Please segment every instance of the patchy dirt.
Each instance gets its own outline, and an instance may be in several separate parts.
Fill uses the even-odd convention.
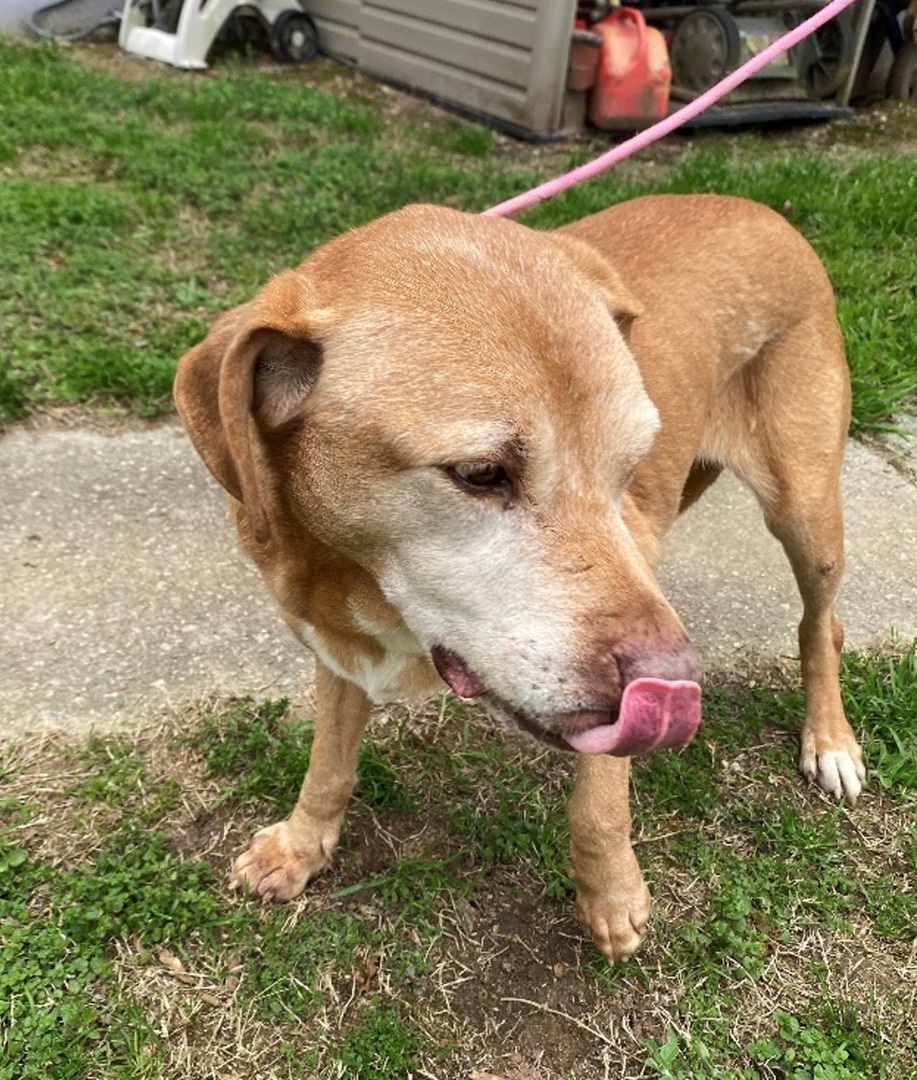
[[[113,436],[128,432],[145,431],[153,427],[167,426],[178,427],[178,422],[173,414],[152,418],[141,418],[133,409],[114,402],[108,403],[96,402],[76,405],[35,405],[26,417],[7,426],[6,432],[17,431],[35,433],[54,431],[84,431]]]
[[[882,434],[870,437],[866,440],[868,445],[901,474],[917,486],[917,399],[907,403],[910,407],[910,413],[895,415],[889,423],[890,430]]]
[[[163,1076],[229,1077],[254,1067],[262,1078],[286,1075],[277,1049],[284,1039],[303,1050],[332,1046],[350,1030],[360,1000],[402,1001],[415,1022],[440,1044],[455,1047],[447,1066],[429,1063],[415,1074],[435,1080],[595,1080],[599,1077],[644,1077],[647,1043],[661,1045],[671,1027],[690,1032],[692,1018],[680,1010],[688,976],[669,956],[680,927],[703,914],[716,883],[666,853],[683,824],[671,812],[653,817],[652,834],[637,835],[640,858],[656,874],[654,924],[637,961],[611,972],[602,963],[575,918],[570,897],[549,900],[521,858],[479,870],[468,859],[452,867],[457,891],[437,906],[439,927],[426,947],[427,970],[408,980],[388,959],[412,933],[410,923],[370,883],[412,853],[448,856],[456,845],[435,801],[416,813],[388,813],[353,804],[337,861],[286,910],[286,932],[333,909],[376,926],[381,944],[374,953],[338,953],[330,964],[294,973],[315,985],[316,1007],[279,1025],[258,1016],[257,1003],[240,990],[260,962],[257,913],[253,913],[251,948],[216,957],[195,950],[151,949],[136,937],[116,943],[115,982],[166,1037],[168,1059]],[[827,933],[790,926],[773,929],[765,979],[749,979],[737,965],[733,985],[719,992],[720,1024],[738,1048],[760,1035],[761,1020],[779,1009],[799,1013],[820,1000],[825,985],[815,972],[829,972],[833,999],[859,1003],[866,1024],[878,1026],[890,1046],[907,1045],[907,1013],[893,1004],[917,980],[917,953],[910,944],[877,938],[866,918]],[[187,858],[206,860],[221,878],[266,810],[242,810],[206,773],[202,758],[183,738],[197,724],[198,708],[187,707],[121,744],[145,766],[141,785],[112,792],[111,803],[129,790],[141,809],[168,783],[178,784],[172,808],[146,825],[167,834],[171,849]],[[85,783],[104,774],[104,754],[93,761],[83,745],[48,736],[8,748],[2,769],[4,798],[32,805],[38,812],[14,832],[34,856],[64,870],[86,865],[115,829],[119,810],[86,795]],[[444,727],[436,710],[375,717],[372,735],[397,735],[403,746],[436,744],[446,771],[423,784],[446,791],[449,754],[460,745],[475,756],[492,737],[490,721],[472,712],[460,725]],[[875,860],[863,872],[908,874],[895,845],[907,829],[907,810],[871,796],[844,829],[851,842],[865,841]],[[776,808],[801,808],[811,799],[792,772],[756,777],[748,770],[732,770],[713,755],[710,776],[730,780],[729,800],[773,800]],[[532,755],[530,743],[506,746],[505,765],[531,765],[556,794],[558,814],[569,770],[557,755]],[[489,783],[485,761],[478,791],[467,793],[482,816],[490,813],[501,792]],[[726,850],[737,842],[726,817],[715,816],[708,828]],[[44,900],[36,896],[33,917],[42,917]]]

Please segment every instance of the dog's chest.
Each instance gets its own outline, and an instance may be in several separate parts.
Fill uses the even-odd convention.
[[[338,641],[307,621],[301,619],[294,628],[297,637],[335,674],[359,686],[373,703],[382,704],[405,697],[442,689],[441,681],[416,639],[406,628],[382,628],[357,615],[355,619],[362,636],[368,637],[377,648],[362,648],[356,640]]]

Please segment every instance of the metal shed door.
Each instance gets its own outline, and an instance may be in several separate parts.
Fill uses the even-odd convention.
[[[361,71],[387,81],[403,84],[448,102],[534,132],[551,134],[562,126],[570,37],[577,0],[309,0],[306,6],[317,22],[325,50],[355,61]]]

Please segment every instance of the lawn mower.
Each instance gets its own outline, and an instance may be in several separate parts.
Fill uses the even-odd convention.
[[[297,0],[56,0],[36,10],[29,20],[30,28],[40,36],[57,40],[78,41],[102,31],[117,27],[119,44],[125,51],[165,62],[183,69],[206,69],[208,55],[218,37],[235,28],[238,37],[247,38],[246,30],[254,25],[265,34],[275,54],[282,62],[298,64],[312,59],[318,51],[318,35],[314,22],[300,7]]]
[[[723,100],[728,104],[805,102],[847,106],[852,99],[862,98],[886,40],[895,58],[884,89],[887,97],[909,99],[917,95],[917,0],[913,0],[903,17],[898,17],[907,0],[859,0],[788,52],[766,65]],[[671,98],[676,102],[689,101],[705,92],[736,68],[824,6],[825,0],[728,0],[724,3],[681,3],[670,0],[629,0],[630,6],[639,11],[647,25],[662,32],[668,48],[671,71]],[[613,5],[607,1],[580,3],[577,14],[581,24],[592,28],[608,17]]]
[[[318,34],[313,20],[290,0],[125,0],[119,31],[119,44],[125,51],[163,61],[179,68],[202,69],[207,67],[206,58],[216,38],[234,17],[242,15],[258,18],[267,33],[274,52],[282,62],[302,63],[314,58],[318,49]]]

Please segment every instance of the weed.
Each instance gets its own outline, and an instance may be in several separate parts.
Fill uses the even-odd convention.
[[[70,753],[70,757],[88,772],[85,777],[71,785],[69,791],[80,801],[103,804],[113,810],[129,811],[133,821],[146,824],[155,824],[177,805],[179,794],[179,783],[173,776],[155,784],[149,779],[146,761],[126,739],[117,737],[103,738],[91,735],[85,747]]]
[[[5,833],[0,833],[0,900],[8,904],[24,904],[38,884],[46,879],[47,871],[43,866],[30,860],[27,852],[20,843]]]
[[[283,918],[273,913],[262,921],[256,942],[246,948],[246,974],[241,993],[257,1007],[258,1015],[266,1019],[304,1018],[312,1015],[325,999],[325,994],[316,985],[315,972],[329,969],[349,981],[352,977],[355,957],[378,952],[382,947],[381,935],[368,922],[349,913],[326,911],[285,930]]]
[[[206,865],[182,860],[169,852],[164,835],[126,830],[119,834],[99,853],[94,862],[95,875],[76,874],[62,876],[56,884],[56,896],[60,898],[60,927],[72,941],[101,943],[113,938],[138,934],[149,944],[161,944],[182,939],[202,927],[213,928],[222,924],[223,916],[212,894],[213,875]]]
[[[716,1077],[720,1080],[732,1080],[737,1074],[711,1071],[711,1052],[702,1039],[684,1040],[680,1039],[674,1030],[670,1028],[664,1042],[658,1046],[648,1048],[646,1067],[650,1076],[658,1077],[662,1080],[701,1080]]]
[[[106,739],[91,735],[85,747],[73,755],[90,773],[86,778],[74,784],[70,790],[79,798],[92,802],[101,802],[113,808],[122,808],[135,800],[141,787],[146,768],[145,761],[133,752],[132,746],[126,739],[118,738]]]
[[[310,723],[292,723],[286,719],[289,706],[288,698],[256,704],[247,700],[238,701],[222,714],[206,714],[190,743],[205,757],[208,778],[232,781],[222,790],[221,801],[229,798],[243,803],[257,801],[286,805],[294,802],[309,764],[313,727]],[[372,742],[368,740],[361,745],[358,761],[356,798],[375,808],[408,811],[416,806],[416,799],[404,786],[395,770]]]
[[[27,803],[14,796],[0,797],[0,827],[8,827],[25,823],[31,819],[38,810],[38,803]],[[5,778],[0,771],[0,784]]]
[[[396,1004],[377,999],[368,1003],[360,1012],[356,1024],[346,1034],[334,1056],[344,1075],[351,1076],[358,1080],[378,1080],[385,1077],[406,1077],[413,1074],[424,1056],[441,1059],[448,1055],[450,1048],[446,1046],[437,1047],[422,1031],[404,1015],[404,1010]]]
[[[827,1002],[811,1004],[806,1011],[797,1015],[778,1008],[769,1019],[770,1034],[756,1039],[736,1053],[731,1051],[732,1065],[723,1053],[728,1034],[726,1025],[720,1019],[708,1018],[707,1036],[682,1033],[670,1026],[663,1042],[649,1047],[646,1065],[650,1075],[665,1080],[759,1080],[764,1077],[786,1080],[870,1080],[877,1077],[892,1079],[884,1067],[887,1057],[879,1037],[865,1025],[861,1010],[854,1002]]]
[[[556,785],[547,789],[540,774],[501,759],[499,744],[491,744],[484,752],[456,753],[449,760],[452,790],[469,796],[452,802],[447,812],[449,826],[454,834],[468,842],[467,853],[475,865],[484,865],[523,861],[543,883],[543,895],[557,898],[568,893],[573,886],[566,872],[568,843],[563,825],[563,805]],[[482,772],[489,792],[486,809],[479,806],[471,796],[482,784]]]
[[[419,798],[406,787],[395,768],[388,761],[384,750],[372,741],[366,741],[361,746],[357,766],[358,780],[355,797],[367,805],[379,810],[410,812],[419,808]]]
[[[398,860],[389,872],[366,884],[377,889],[379,897],[383,903],[399,905],[400,918],[415,926],[430,916],[443,896],[448,894],[453,904],[459,895],[471,892],[475,878],[458,877],[456,863],[459,856],[439,857],[432,853],[417,857],[408,857]]]
[[[311,739],[308,727],[283,724],[290,703],[287,698],[255,705],[247,700],[234,703],[222,714],[205,714],[195,734],[189,741],[205,758],[207,778],[234,780],[224,791],[224,796],[244,803],[256,799],[272,802],[287,800],[296,792],[308,766]]]
[[[112,970],[108,947],[114,939],[134,934],[151,944],[190,938],[194,933],[211,932],[232,922],[232,915],[217,911],[217,903],[207,891],[209,871],[198,864],[181,862],[169,853],[162,837],[122,832],[100,853],[91,868],[54,873],[46,864],[30,859],[22,848],[0,838],[0,1005],[0,1078],[35,1080],[45,1077],[82,1078],[103,1060],[115,1064],[123,1052],[122,1002],[108,998]],[[135,1016],[135,1034],[149,1029]]]
[[[913,643],[900,655],[853,654],[845,656],[842,687],[845,710],[853,726],[866,731],[865,753],[870,767],[870,776],[884,788],[899,797],[913,797],[917,791],[917,643]]]
[[[817,1018],[802,1020],[782,1010],[777,1010],[772,1018],[775,1028],[774,1036],[757,1041],[749,1047],[749,1054],[755,1062],[793,1080],[852,1080],[880,1075],[879,1067],[882,1055],[874,1040],[869,1040],[868,1048],[862,1048],[856,1006],[843,1002],[839,1004],[828,1003]]]

